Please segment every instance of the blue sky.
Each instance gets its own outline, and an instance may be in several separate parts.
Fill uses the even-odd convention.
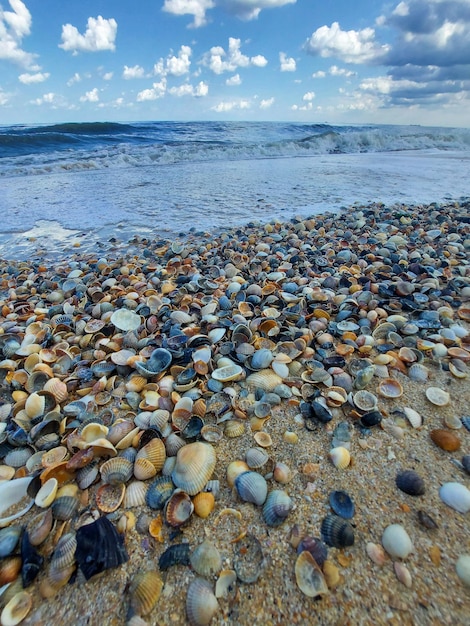
[[[204,120],[269,120],[344,123],[395,123],[470,127],[470,0],[335,0],[79,0],[0,0],[0,124],[71,121]]]

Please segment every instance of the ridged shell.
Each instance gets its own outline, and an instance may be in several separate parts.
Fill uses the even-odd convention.
[[[247,450],[245,454],[245,459],[248,466],[252,469],[257,469],[262,467],[266,464],[269,459],[269,455],[264,448],[255,447]]]
[[[142,458],[146,458],[151,461],[155,468],[158,473],[161,470],[164,464],[166,456],[166,452],[165,445],[162,440],[157,437],[155,437],[140,449],[137,455],[136,460]]]
[[[425,486],[424,481],[415,471],[411,470],[404,470],[406,471],[399,472],[396,477],[396,484],[399,489],[405,493],[409,495],[415,496],[424,495],[425,491]]]
[[[45,407],[46,403],[46,399],[44,395],[40,395],[34,392],[27,397],[25,404],[25,410],[29,418],[35,418],[40,416],[44,414]]]
[[[301,539],[297,546],[297,553],[299,554],[305,550],[309,552],[315,560],[318,565],[322,567],[328,556],[328,548],[324,542],[318,538],[307,535]]]
[[[65,495],[61,496],[57,496],[51,506],[52,513],[54,518],[61,521],[66,521],[72,519],[78,510],[79,506],[79,502],[77,497],[72,495]]]
[[[188,494],[180,489],[176,489],[166,503],[165,508],[165,519],[168,524],[174,527],[179,527],[189,520],[194,510],[194,506],[192,501]]]
[[[101,476],[104,483],[112,485],[118,485],[127,482],[131,477],[133,473],[133,463],[130,461],[122,457],[116,457],[109,459],[102,464],[100,470]]]
[[[160,476],[153,481],[148,487],[146,495],[146,503],[150,508],[158,510],[162,509],[174,491],[174,486],[170,478],[165,476]]]
[[[215,498],[213,493],[207,491],[203,491],[195,495],[193,499],[194,509],[195,514],[203,519],[207,518],[215,507]]]
[[[16,547],[19,541],[22,531],[22,526],[10,526],[0,530],[0,559],[12,554]]]
[[[287,518],[293,507],[293,501],[287,494],[287,493],[281,490],[273,490],[268,495],[264,504],[262,512],[263,518],[265,522],[268,526],[275,527],[281,525]]]
[[[52,393],[58,403],[62,403],[66,400],[68,396],[68,392],[67,385],[61,380],[57,378],[53,378],[48,380],[44,386],[44,390]]]
[[[160,575],[157,571],[138,572],[134,577],[132,581],[129,589],[131,606],[138,615],[147,615],[153,610],[160,597],[163,586],[163,582]]]
[[[187,592],[186,601],[186,611],[187,617],[191,626],[208,626],[215,615],[219,607],[217,599],[214,594],[212,589],[212,585],[202,578],[196,578],[190,584]]]
[[[160,555],[158,563],[161,571],[165,571],[175,565],[184,565],[186,566],[190,564],[190,548],[188,543],[182,543],[180,544],[174,544],[170,546]]]
[[[415,410],[409,407],[403,407],[403,411],[411,426],[416,429],[420,428],[423,424],[423,420],[420,414]]]
[[[129,483],[126,487],[123,503],[124,508],[131,508],[145,505],[147,489],[147,485],[143,481],[136,480]]]
[[[96,504],[100,511],[106,513],[110,513],[116,511],[123,501],[125,492],[125,485],[123,484],[114,485],[108,484],[103,484],[98,490],[96,494]]]
[[[333,547],[342,548],[354,545],[354,531],[350,523],[337,515],[329,514],[323,520],[321,526],[321,535],[326,544]]]
[[[274,467],[273,472],[273,477],[275,481],[281,484],[287,484],[291,480],[293,476],[293,472],[285,463],[281,462],[277,462]]]
[[[342,446],[337,446],[339,447],[332,448],[329,453],[329,457],[332,462],[337,468],[341,469],[345,469],[349,465],[351,457],[348,449]]]
[[[405,559],[413,550],[413,545],[409,536],[404,527],[399,524],[392,524],[386,528],[382,536],[382,544],[387,553],[393,558],[398,558]]]
[[[351,519],[354,515],[355,511],[355,507],[354,503],[348,493],[344,491],[337,490],[332,492],[329,497],[329,502],[331,507],[335,514],[345,519]]]
[[[202,490],[207,482],[211,477],[215,467],[216,461],[215,451],[210,444],[199,442],[195,442],[186,445],[178,451],[176,464],[172,474],[172,479],[175,485],[183,490],[190,495],[195,495]]]
[[[450,431],[443,429],[435,429],[430,432],[430,436],[433,442],[439,447],[444,450],[451,452],[455,451],[459,449],[461,444],[459,437],[454,433]]]
[[[141,325],[142,321],[140,315],[131,310],[127,309],[117,309],[112,315],[110,319],[111,323],[115,325],[119,329],[125,331],[129,331],[136,330]]]
[[[266,369],[250,374],[246,379],[246,385],[269,392],[273,391],[275,387],[283,382],[283,379],[279,376],[271,369]]]
[[[222,559],[219,551],[213,543],[206,539],[203,543],[199,544],[194,550],[190,558],[190,564],[196,573],[206,578],[213,578],[222,568]]]
[[[465,514],[470,511],[470,490],[463,484],[455,482],[450,482],[443,484],[439,491],[439,495],[441,499],[445,504],[461,513]]]
[[[229,438],[234,438],[239,437],[244,434],[245,430],[245,423],[241,420],[231,419],[225,422],[224,431],[225,436]]]
[[[306,596],[314,598],[328,594],[329,592],[326,582],[320,568],[311,554],[307,551],[303,551],[298,556],[295,565],[295,575],[297,584],[299,588]]]
[[[156,468],[149,459],[145,458],[141,458],[135,460],[133,468],[134,475],[137,480],[146,480],[151,478],[155,476],[157,472]]]
[[[240,498],[246,502],[250,502],[258,506],[264,505],[267,495],[267,483],[264,477],[256,472],[250,471],[239,474],[235,480],[235,487]]]

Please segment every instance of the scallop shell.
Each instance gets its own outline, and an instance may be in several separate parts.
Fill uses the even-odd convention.
[[[213,543],[206,539],[203,543],[199,544],[194,550],[190,558],[190,563],[194,571],[201,576],[208,578],[213,578],[222,568],[222,559],[218,549]]]
[[[423,424],[423,420],[420,414],[415,410],[409,407],[403,407],[403,411],[411,426],[416,429],[420,428]]]
[[[271,369],[265,369],[253,373],[249,375],[246,379],[246,386],[252,387],[263,390],[268,392],[272,392],[275,388],[275,387],[283,382],[283,379],[278,375]]]
[[[444,450],[451,452],[455,451],[460,449],[461,443],[459,437],[455,433],[448,430],[442,429],[435,429],[430,432],[430,436],[433,442],[439,447]]]
[[[293,502],[286,492],[279,490],[273,490],[268,495],[264,504],[262,512],[263,518],[265,522],[268,526],[275,527],[281,525],[287,518],[293,507]]]
[[[153,610],[160,597],[163,586],[163,582],[158,571],[146,571],[137,573],[134,577],[132,581],[129,589],[131,606],[137,615],[147,615]]]
[[[46,399],[44,395],[40,395],[36,392],[34,392],[27,397],[25,404],[25,410],[29,418],[33,419],[40,416],[44,414],[46,403]]]
[[[258,469],[262,467],[266,464],[269,459],[269,455],[264,448],[257,447],[247,449],[245,454],[245,458],[246,462],[250,469]]]
[[[241,460],[237,460],[229,463],[226,470],[226,474],[227,482],[230,487],[234,487],[236,478],[242,473],[250,470],[250,469],[246,462]]]
[[[406,471],[399,472],[396,477],[396,484],[399,489],[405,493],[409,495],[415,496],[424,495],[425,491],[425,486],[424,481],[415,471],[411,470],[404,470]]]
[[[122,457],[116,457],[109,459],[102,464],[100,470],[101,476],[104,483],[112,485],[118,485],[127,482],[131,477],[133,473],[133,463],[130,461]]]
[[[43,388],[45,391],[49,391],[55,398],[58,403],[62,403],[66,400],[68,396],[68,392],[67,385],[61,380],[57,378],[52,378],[47,381]]]
[[[265,502],[267,495],[267,483],[264,477],[256,472],[252,471],[240,473],[235,480],[235,487],[240,498],[246,502],[250,502],[260,507]]]
[[[190,495],[195,495],[202,490],[204,486],[211,477],[215,467],[216,461],[216,457],[215,452],[211,445],[200,442],[196,442],[185,445],[178,451],[176,464],[172,474],[172,479],[175,485],[183,490]]]
[[[385,529],[382,536],[382,544],[387,553],[393,558],[398,558],[405,559],[413,550],[413,544],[408,534],[402,525],[398,524],[392,524]]]
[[[315,560],[309,552],[305,550],[298,555],[295,565],[295,575],[297,584],[299,588],[306,596],[314,598],[328,594],[329,592],[327,585],[321,570]]]
[[[447,505],[457,511],[464,514],[468,513],[470,510],[470,490],[463,484],[456,482],[450,482],[443,484],[439,491],[439,495],[442,501]]]
[[[354,544],[354,531],[350,523],[337,515],[329,514],[323,520],[321,526],[321,535],[326,544],[333,547],[342,548],[350,546]]]
[[[337,446],[339,447],[332,448],[329,453],[329,457],[332,462],[337,468],[341,469],[345,469],[350,463],[351,457],[348,449],[342,446]]]
[[[194,511],[197,516],[204,519],[208,517],[214,508],[215,506],[215,497],[213,493],[208,491],[204,491],[195,495],[193,499]]]
[[[66,521],[72,519],[78,510],[79,506],[79,501],[77,497],[73,495],[58,495],[52,504],[51,508],[54,519],[62,521]]]
[[[166,456],[166,452],[165,445],[162,440],[157,437],[154,437],[145,445],[141,448],[137,454],[136,460],[143,458],[145,458],[149,460],[155,468],[158,473],[161,470],[164,464]]]
[[[147,488],[147,484],[140,480],[136,480],[131,482],[127,485],[124,497],[123,504],[124,508],[131,508],[145,505],[146,500]]]
[[[450,401],[450,394],[444,390],[437,387],[428,387],[425,392],[427,399],[433,404],[437,406],[443,406],[447,405]]]
[[[190,584],[187,592],[186,601],[186,612],[189,623],[193,626],[207,626],[215,615],[218,610],[219,606],[217,599],[212,591],[212,587],[204,578],[196,578]]]
[[[153,481],[148,487],[146,495],[146,503],[150,508],[159,510],[162,509],[167,501],[171,496],[174,490],[174,486],[170,478],[166,476],[160,476]]]

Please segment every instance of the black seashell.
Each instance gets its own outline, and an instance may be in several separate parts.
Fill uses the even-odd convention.
[[[404,470],[406,471],[399,472],[396,477],[396,484],[399,489],[408,495],[417,496],[425,494],[425,487],[423,479],[413,470]]]
[[[299,554],[303,551],[308,551],[315,560],[319,567],[322,567],[324,563],[328,556],[328,549],[325,543],[321,539],[310,536],[305,536],[300,542],[297,548],[297,554]]]
[[[149,486],[146,495],[146,503],[150,508],[159,510],[162,509],[167,501],[171,496],[174,490],[174,486],[170,478],[165,476],[158,476]]]
[[[188,442],[196,440],[200,436],[201,430],[204,426],[204,422],[202,418],[195,415],[190,418],[188,422],[184,428],[181,432],[181,436]]]
[[[378,425],[382,420],[382,416],[381,412],[377,410],[373,410],[366,413],[362,415],[360,420],[363,426],[367,428]]]
[[[333,417],[329,409],[325,407],[320,403],[313,400],[310,404],[315,418],[319,420],[319,421],[323,423],[327,423],[331,421]]]
[[[21,542],[21,556],[22,560],[21,573],[23,588],[30,586],[40,572],[44,559],[30,543],[28,531],[24,530]]]
[[[418,519],[421,525],[430,530],[437,529],[438,527],[437,523],[434,520],[429,514],[422,510],[419,510],[417,514],[418,515]]]
[[[331,507],[335,514],[345,519],[349,519],[353,517],[355,512],[355,507],[354,503],[349,495],[344,491],[338,491],[332,491],[329,497],[329,502]]]
[[[462,461],[461,461],[463,468],[466,472],[468,474],[470,474],[470,454],[469,454],[462,456]]]
[[[188,543],[173,544],[163,552],[159,558],[158,564],[161,571],[165,571],[174,565],[190,565],[190,547]]]
[[[113,524],[105,517],[101,517],[94,522],[80,527],[76,532],[77,545],[75,556],[78,566],[87,580],[93,576],[111,568],[117,567],[130,559],[124,546],[124,541],[123,536],[119,534]]]
[[[321,535],[326,544],[333,547],[341,548],[351,546],[354,544],[354,531],[350,523],[337,515],[329,514],[323,520],[321,526]]]

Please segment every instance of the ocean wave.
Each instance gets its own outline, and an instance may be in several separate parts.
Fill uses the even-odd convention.
[[[227,161],[289,157],[315,156],[325,154],[348,154],[374,152],[441,150],[470,151],[470,129],[433,128],[406,126],[331,126],[327,124],[233,123],[186,123],[164,122],[125,124],[107,122],[102,123],[69,123],[33,127],[21,126],[0,128],[0,176],[28,175],[112,168],[168,165],[185,162]]]

